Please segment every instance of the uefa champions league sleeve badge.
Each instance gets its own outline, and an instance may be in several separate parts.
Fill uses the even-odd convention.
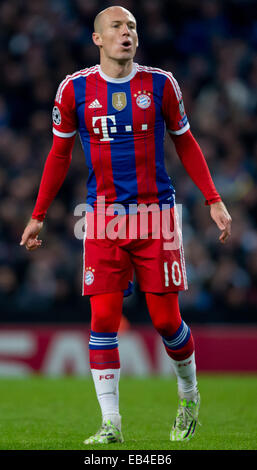
[[[61,114],[59,108],[56,106],[54,106],[52,113],[52,115],[53,123],[58,126],[59,125],[61,124]]]

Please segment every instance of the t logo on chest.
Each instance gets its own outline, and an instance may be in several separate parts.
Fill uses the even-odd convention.
[[[102,131],[102,135],[103,137],[99,140],[102,142],[109,142],[114,140],[114,138],[109,136],[109,132],[112,133],[117,133],[117,131],[116,120],[115,115],[108,115],[106,116],[93,116],[92,119],[92,124],[93,130],[95,134],[100,134],[100,131]],[[131,132],[133,131],[132,126],[133,125],[125,125],[124,127],[126,132]],[[148,130],[148,124],[141,124],[141,130],[144,131]],[[99,119],[100,121],[100,128],[95,125]],[[113,125],[111,125],[108,129],[108,120],[110,120]]]
[[[100,129],[99,127],[95,127],[95,123],[99,120],[101,121],[101,128],[103,136],[104,137],[99,140],[103,142],[113,141],[114,139],[109,136],[107,122],[109,118],[112,122],[113,126],[110,127],[110,132],[113,133],[117,133],[116,120],[114,115],[110,115],[108,116],[95,116],[92,118],[92,122],[93,128],[95,134],[99,134],[100,133]]]

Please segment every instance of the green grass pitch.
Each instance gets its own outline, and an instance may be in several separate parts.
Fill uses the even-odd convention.
[[[55,378],[36,377],[28,378],[1,378],[0,383],[0,450],[75,450],[116,449],[136,450],[219,449],[243,449],[250,450],[257,449],[257,407],[256,403],[257,375],[199,375],[198,379],[201,397],[200,421],[202,426],[197,426],[196,433],[193,439],[186,443],[174,443],[169,441],[169,432],[176,413],[177,403],[176,383],[174,379],[156,377],[146,378],[123,377],[120,382],[120,409],[122,416],[124,443],[96,446],[83,446],[83,440],[97,430],[100,424],[100,414],[92,380],[88,378],[69,377]]]

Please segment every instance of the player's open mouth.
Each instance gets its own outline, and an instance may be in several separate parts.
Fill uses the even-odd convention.
[[[129,41],[124,41],[121,45],[124,49],[128,49],[132,47],[132,43]]]

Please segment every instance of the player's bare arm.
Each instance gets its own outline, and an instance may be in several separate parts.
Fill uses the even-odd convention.
[[[34,219],[32,219],[32,217],[25,228],[24,232],[23,232],[20,244],[21,246],[25,245],[26,249],[30,251],[32,251],[38,248],[42,245],[42,240],[38,239],[39,232],[40,232],[43,226],[43,222],[38,220]]]
[[[212,218],[216,223],[218,227],[222,232],[219,238],[221,242],[221,243],[225,243],[231,234],[231,227],[232,219],[225,205],[222,201],[220,201],[215,203],[211,204],[210,209],[210,214]]]

